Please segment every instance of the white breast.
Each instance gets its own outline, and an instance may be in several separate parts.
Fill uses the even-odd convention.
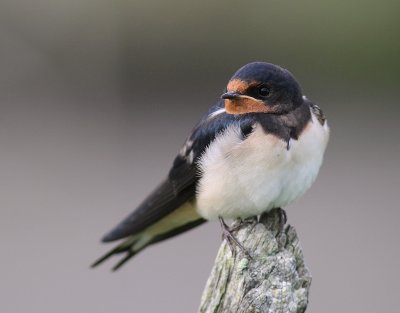
[[[235,125],[228,128],[212,142],[200,160],[200,167],[203,174],[198,186],[196,204],[199,214],[207,219],[214,219],[220,216],[226,218],[246,217],[258,215],[273,208],[284,207],[299,197],[309,188],[316,178],[323,159],[323,155],[328,141],[329,131],[327,124],[322,126],[312,114],[312,119],[300,135],[299,140],[291,140],[289,151],[287,147],[287,143],[273,135],[266,134],[260,125],[256,125],[252,134],[247,139],[242,140],[239,126]]]

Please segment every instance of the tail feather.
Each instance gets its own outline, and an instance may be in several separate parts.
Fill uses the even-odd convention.
[[[99,265],[111,257],[111,256],[123,253],[123,252],[127,252],[127,254],[132,256],[139,252],[141,249],[134,251],[133,248],[135,244],[138,240],[137,236],[136,236],[129,238],[101,257],[94,262],[91,266],[91,268],[97,267]],[[115,270],[119,268],[122,264],[116,264],[119,265],[116,269],[112,269]]]
[[[130,259],[149,245],[162,241],[175,236],[183,232],[185,232],[205,222],[205,220],[195,215],[184,215],[185,211],[180,211],[182,212],[171,216],[171,221],[164,219],[159,222],[152,225],[139,233],[129,237],[113,249],[94,262],[90,267],[95,267],[102,263],[114,255],[123,253],[127,254],[111,269],[114,271],[118,269]],[[182,218],[178,215],[182,213]],[[179,223],[176,223],[178,219]]]
[[[110,257],[115,254],[119,252],[118,247],[110,251],[98,259],[93,263],[92,263],[90,267],[92,268],[96,267],[102,263]]]
[[[119,261],[112,269],[112,271],[116,271],[117,270],[130,259],[139,251],[133,252],[134,251],[130,251],[128,252],[127,252],[126,256]]]

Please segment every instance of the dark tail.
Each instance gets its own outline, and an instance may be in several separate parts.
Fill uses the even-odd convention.
[[[138,236],[134,236],[134,237],[129,238],[124,241],[116,247],[101,257],[92,264],[91,267],[92,268],[96,267],[111,257],[111,256],[123,253],[127,254],[125,256],[125,257],[120,260],[112,269],[112,271],[116,271],[118,269],[126,262],[135,255],[148,245],[146,245],[140,248],[141,249],[134,250],[134,247],[138,240],[139,240]]]
[[[170,238],[197,226],[205,222],[205,219],[199,219],[194,221],[187,223],[171,230],[165,233],[156,235],[148,240],[144,241],[142,236],[145,232],[129,237],[124,241],[116,247],[94,262],[91,266],[93,268],[97,266],[102,263],[109,258],[114,255],[125,253],[125,255],[112,269],[112,271],[116,271],[118,269],[129,260],[138,253],[145,248],[150,245]]]

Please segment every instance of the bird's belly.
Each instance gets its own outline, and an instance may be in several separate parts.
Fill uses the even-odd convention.
[[[291,140],[289,149],[287,149],[287,143],[271,134],[265,134],[261,127],[257,126],[252,134],[247,139],[242,140],[239,128],[229,128],[211,144],[201,159],[200,164],[203,175],[198,184],[196,203],[199,214],[206,219],[214,219],[220,216],[226,218],[246,217],[258,215],[273,208],[286,206],[300,196],[311,186],[319,171],[328,139],[328,128],[326,124],[322,126],[314,119],[306,127],[298,140]]]

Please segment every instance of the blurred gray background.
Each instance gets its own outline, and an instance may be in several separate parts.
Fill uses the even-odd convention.
[[[306,261],[313,275],[309,312],[397,312],[400,274],[399,221],[400,150],[399,135],[400,1],[252,1],[58,0],[2,0],[0,4],[0,207],[0,311],[5,313],[24,312],[52,313],[89,312],[103,313],[162,312],[187,313],[196,311],[221,238],[219,225],[211,223],[144,251],[115,274],[109,271],[115,259],[94,271],[88,265],[112,246],[99,244],[100,237],[133,209],[166,174],[174,156],[193,125],[216,100],[233,72],[247,62],[261,60],[279,64],[291,70],[300,81],[307,96],[321,106],[328,117],[332,132],[325,162],[315,185],[303,198],[287,208],[290,223],[295,225],[301,239]]]

